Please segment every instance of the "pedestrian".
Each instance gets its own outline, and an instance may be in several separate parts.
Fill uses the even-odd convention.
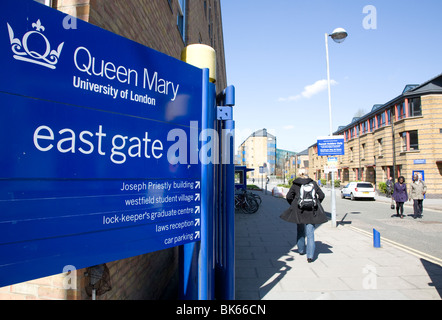
[[[412,183],[410,184],[409,197],[409,201],[413,200],[413,205],[414,213],[413,217],[414,219],[423,217],[423,202],[427,189],[427,187],[425,183],[422,179],[420,179],[418,174],[414,174]]]
[[[285,221],[297,224],[297,241],[298,253],[301,255],[307,254],[307,260],[310,264],[314,260],[315,248],[315,242],[314,233],[316,225],[324,223],[328,221],[321,203],[325,197],[325,195],[317,183],[306,175],[302,174],[299,178],[295,179],[289,191],[286,196],[286,199],[290,205],[288,209],[284,211],[280,217]]]
[[[408,198],[407,189],[404,176],[400,176],[397,183],[395,183],[392,197],[396,202],[396,212],[397,212],[396,216],[401,217],[399,218],[403,219],[404,215],[403,216],[404,210],[404,203],[407,202]]]

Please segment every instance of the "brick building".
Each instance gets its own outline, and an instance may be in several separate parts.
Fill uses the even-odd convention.
[[[343,182],[362,180],[372,182],[377,186],[381,182],[385,182],[390,175],[395,181],[400,176],[404,176],[407,183],[411,182],[412,174],[416,172],[422,175],[428,187],[427,197],[432,198],[442,198],[442,127],[442,74],[420,85],[407,85],[401,94],[384,104],[374,105],[372,111],[361,117],[356,118],[348,125],[339,127],[335,135],[343,135],[345,140],[345,155],[338,158],[338,178]],[[325,178],[324,167],[327,157],[318,157],[316,144],[309,148],[310,168],[316,179]]]
[[[184,0],[38,0],[36,1],[56,9],[171,56],[180,59],[182,49],[191,44],[200,43],[213,47],[217,54],[217,90],[223,90],[227,85],[220,0],[189,1]],[[176,297],[178,270],[178,248],[174,248],[107,263],[112,289],[106,293],[97,297],[97,299],[155,299]],[[85,275],[86,268],[73,273],[56,275],[23,283],[0,288],[0,299],[90,299],[85,289],[88,279]],[[67,278],[75,281],[76,289],[65,290]],[[71,19],[68,23],[75,30],[75,19]]]

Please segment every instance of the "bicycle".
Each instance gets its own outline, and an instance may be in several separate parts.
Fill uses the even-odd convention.
[[[259,204],[257,200],[247,192],[244,190],[240,193],[236,193],[235,196],[235,209],[241,210],[243,212],[247,214],[249,214],[256,213],[259,209]]]
[[[248,192],[247,192],[249,196],[253,197],[258,203],[260,206],[262,202],[262,201],[261,197],[257,194],[254,193],[250,191]]]

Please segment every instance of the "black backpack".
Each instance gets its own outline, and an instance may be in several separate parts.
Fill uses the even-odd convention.
[[[300,191],[298,202],[298,207],[303,210],[308,209],[312,209],[317,208],[317,201],[315,187],[313,182],[310,182],[310,183],[302,185],[301,184]]]

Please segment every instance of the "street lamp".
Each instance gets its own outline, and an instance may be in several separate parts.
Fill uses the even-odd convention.
[[[345,29],[341,28],[336,28],[332,34],[325,34],[326,53],[327,67],[327,80],[328,88],[329,110],[329,115],[330,137],[333,137],[332,115],[331,92],[330,72],[329,61],[328,36],[329,36],[337,43],[341,43],[347,38],[348,34]],[[332,226],[336,228],[336,200],[334,172],[333,170],[331,173],[332,182],[331,180],[332,187],[331,185],[331,195],[332,217]]]
[[[341,28],[336,28],[338,29],[335,29],[331,35],[330,35],[333,40],[338,43],[341,43],[347,38],[348,34],[345,29]]]
[[[334,30],[332,34],[325,34],[326,51],[327,67],[327,81],[328,85],[329,105],[329,110],[330,132],[330,136],[334,135],[333,134],[332,122],[331,101],[331,88],[330,75],[329,58],[328,39],[329,35],[336,43],[341,43],[347,38],[348,34],[345,29],[341,28],[338,28]]]

